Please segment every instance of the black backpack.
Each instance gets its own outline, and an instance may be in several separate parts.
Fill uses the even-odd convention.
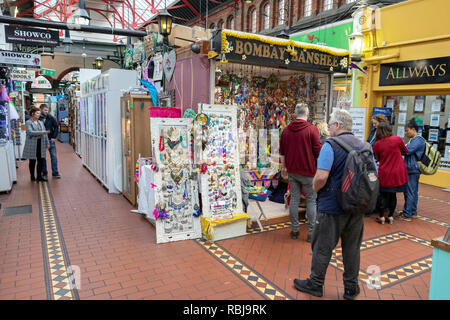
[[[364,147],[360,150],[356,150],[351,147],[340,138],[334,137],[330,138],[349,153],[344,166],[344,172],[342,176],[342,186],[337,195],[338,202],[342,210],[347,214],[363,214],[371,212],[375,209],[379,191],[379,182],[376,167],[373,158],[373,151],[370,143],[364,142]]]

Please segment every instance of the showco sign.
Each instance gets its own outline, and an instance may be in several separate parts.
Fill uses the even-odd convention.
[[[5,25],[5,32],[6,42],[11,43],[17,43],[31,46],[36,45],[54,46],[58,46],[59,42],[59,35],[58,31],[41,29],[31,28],[26,28],[17,26]]]
[[[0,50],[0,66],[14,67],[25,67],[36,68],[41,69],[41,56],[37,54],[32,54],[24,52],[20,52]]]

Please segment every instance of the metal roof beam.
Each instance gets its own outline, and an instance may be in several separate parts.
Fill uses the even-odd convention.
[[[8,16],[0,16],[0,23],[4,23],[16,25],[25,25],[32,26],[43,27],[51,29],[64,30],[72,30],[76,31],[96,33],[114,35],[118,35],[138,37],[143,37],[147,35],[147,32],[143,31],[119,29],[104,27],[84,25],[74,24],[70,24],[63,22],[58,22],[48,21],[30,18],[16,18]]]

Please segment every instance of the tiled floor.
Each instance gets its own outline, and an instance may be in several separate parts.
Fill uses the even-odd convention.
[[[245,236],[219,241],[213,244],[199,240],[182,241],[156,245],[155,228],[140,215],[130,212],[133,208],[122,195],[109,194],[83,166],[69,145],[57,143],[61,179],[40,185],[29,181],[27,161],[20,163],[18,171],[19,180],[10,194],[0,194],[2,208],[32,204],[32,213],[0,217],[0,299],[217,299],[307,299],[343,299],[342,262],[339,245],[335,251],[327,273],[323,298],[315,298],[294,289],[292,282],[294,278],[304,278],[309,275],[311,263],[311,246],[306,241],[306,225],[301,225],[299,240],[289,239],[289,219],[285,217],[272,220],[262,233],[257,230]],[[364,240],[361,250],[361,293],[358,299],[428,299],[432,249],[429,244],[430,239],[443,235],[450,222],[450,194],[435,187],[420,185],[419,211],[420,217],[412,222],[395,221],[393,225],[381,225],[375,222],[373,217],[366,218]],[[364,283],[370,276],[370,268],[375,265],[380,268],[380,290],[370,289]],[[68,276],[70,266],[75,273],[77,287],[71,289]],[[403,197],[399,195],[398,208],[403,205]]]

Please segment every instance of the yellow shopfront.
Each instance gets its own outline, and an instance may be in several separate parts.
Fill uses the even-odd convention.
[[[450,189],[450,20],[447,15],[450,10],[450,0],[410,0],[398,4],[381,8],[366,7],[362,20],[362,32],[364,37],[363,66],[368,74],[359,78],[361,85],[361,106],[366,107],[366,139],[370,130],[372,114],[375,110],[385,111],[392,115],[391,120],[394,135],[400,136],[407,142],[404,132],[405,124],[413,117],[419,126],[420,133],[428,142],[439,150],[442,156],[441,164],[437,173],[431,176],[421,175],[420,182]]]

